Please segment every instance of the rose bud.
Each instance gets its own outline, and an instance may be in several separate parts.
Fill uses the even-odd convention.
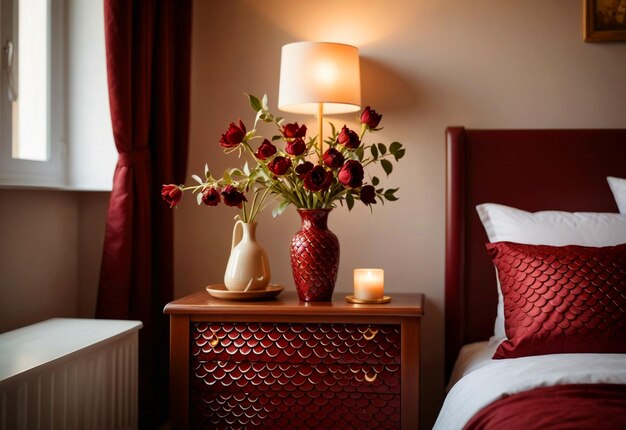
[[[342,153],[334,148],[330,148],[324,152],[322,159],[325,165],[330,168],[338,168],[342,166],[344,162],[344,157]]]
[[[343,145],[347,148],[352,149],[357,149],[361,142],[360,143],[359,137],[357,133],[349,129],[344,125],[342,129],[337,138],[337,142]]]
[[[163,184],[161,194],[162,198],[170,205],[170,209],[177,205],[177,203],[182,199],[183,192],[179,186],[172,184],[164,185]]]
[[[307,173],[304,179],[304,188],[314,192],[325,190],[329,188],[331,184],[333,179],[333,175],[331,171],[327,171],[323,166],[317,165]]]
[[[287,172],[291,165],[291,159],[286,157],[281,156],[277,156],[268,163],[268,167],[271,172],[278,176],[283,175]]]
[[[297,122],[295,123],[291,123],[284,125],[282,129],[282,133],[285,138],[304,138],[307,130],[306,125],[299,126]]]
[[[367,106],[362,113],[360,117],[360,120],[362,124],[366,125],[368,129],[375,129],[379,124],[383,114],[378,114],[375,110],[371,110],[369,105]]]
[[[285,150],[288,154],[295,156],[299,156],[299,155],[303,154],[306,149],[306,145],[303,139],[301,138],[295,138],[295,139],[287,143]]]
[[[221,199],[220,195],[219,190],[214,187],[209,188],[205,188],[202,192],[202,201],[205,205],[210,206],[216,206],[220,203]]]
[[[257,150],[255,154],[256,157],[261,160],[265,160],[276,154],[277,148],[266,138],[261,144]]]
[[[235,147],[241,143],[244,139],[246,134],[246,128],[240,119],[239,121],[239,126],[233,123],[231,123],[228,130],[221,136],[220,143],[222,147],[226,148],[230,148]]]
[[[358,161],[352,160],[348,160],[343,166],[340,170],[338,174],[338,179],[340,183],[349,188],[356,188],[361,187],[364,176],[364,171],[362,165]]]
[[[314,164],[310,161],[306,161],[306,162],[299,164],[295,169],[295,171],[298,176],[301,180],[304,176],[314,168]]]
[[[372,204],[376,204],[376,191],[373,185],[366,185],[361,188],[360,195],[360,199],[364,204],[368,205]]]
[[[224,202],[227,206],[242,208],[242,202],[247,202],[246,197],[235,187],[231,185],[227,185],[222,191],[221,195],[222,194]]]

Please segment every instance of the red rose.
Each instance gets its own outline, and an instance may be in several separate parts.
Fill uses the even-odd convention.
[[[295,169],[295,171],[299,178],[304,178],[307,173],[311,171],[314,167],[313,163],[309,161],[299,164]]]
[[[361,187],[364,176],[364,170],[362,166],[358,161],[352,160],[348,160],[343,166],[340,170],[338,174],[338,179],[340,183],[349,188],[356,188]]]
[[[242,202],[247,202],[246,197],[235,187],[231,185],[227,185],[222,191],[221,195],[222,194],[224,202],[227,206],[242,208]]]
[[[266,138],[261,144],[257,150],[255,154],[256,157],[261,160],[265,160],[276,154],[277,148]]]
[[[163,184],[161,194],[162,198],[169,204],[171,209],[176,206],[181,199],[183,194],[183,192],[179,186],[172,184],[164,185]]]
[[[360,143],[359,137],[357,133],[349,129],[344,125],[342,129],[337,138],[337,142],[343,145],[347,148],[352,149],[357,149],[361,142]]]
[[[205,205],[210,206],[216,206],[220,203],[221,199],[220,195],[219,190],[214,187],[209,188],[205,188],[202,192],[202,201]]]
[[[304,138],[307,130],[306,125],[299,126],[297,122],[295,123],[291,123],[284,125],[282,129],[282,133],[285,138]]]
[[[325,190],[329,188],[332,183],[333,175],[331,171],[327,171],[323,166],[317,165],[306,174],[304,178],[304,188],[314,192]]]
[[[370,129],[375,129],[379,124],[383,114],[378,114],[375,110],[371,110],[369,105],[367,106],[362,113],[360,117],[361,123],[366,125]]]
[[[366,185],[361,188],[360,195],[360,199],[364,204],[368,205],[372,204],[376,204],[376,191],[373,185]]]
[[[342,153],[333,148],[329,148],[323,155],[323,161],[326,166],[332,168],[338,168],[342,166],[344,162],[344,157]]]
[[[303,139],[298,137],[287,143],[287,146],[285,150],[288,154],[295,156],[299,156],[299,155],[303,154],[306,149],[306,145]]]
[[[287,172],[291,165],[291,159],[286,157],[281,156],[277,156],[268,163],[268,167],[271,172],[278,176],[283,175]]]
[[[235,147],[241,143],[244,139],[246,134],[246,128],[240,119],[239,121],[239,126],[233,123],[231,123],[228,130],[221,136],[220,143],[222,147],[226,148],[230,148]]]

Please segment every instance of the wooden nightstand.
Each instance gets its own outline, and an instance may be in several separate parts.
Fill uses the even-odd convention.
[[[295,292],[283,292],[276,300],[260,302],[240,302],[215,299],[204,291],[170,302],[163,311],[170,315],[170,366],[171,428],[181,429],[192,428],[327,428],[391,428],[414,429],[418,428],[420,365],[420,319],[423,314],[423,294],[393,294],[391,303],[383,305],[358,305],[346,303],[342,294],[335,293],[333,302],[302,303]]]

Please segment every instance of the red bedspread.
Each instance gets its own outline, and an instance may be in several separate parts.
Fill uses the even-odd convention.
[[[467,430],[490,429],[525,430],[534,429],[564,429],[581,430],[585,429],[620,430],[626,429],[626,385],[614,384],[570,384],[538,388],[509,396],[494,402],[481,410],[463,428]]]

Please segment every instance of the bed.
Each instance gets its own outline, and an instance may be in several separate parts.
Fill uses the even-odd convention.
[[[558,428],[597,428],[626,428],[626,292],[624,288],[626,273],[625,247],[626,215],[620,215],[606,177],[626,178],[626,130],[473,130],[452,126],[446,130],[447,152],[445,327],[445,369],[449,381],[447,397],[435,425],[435,429],[476,428]],[[559,297],[528,296],[531,287],[522,285],[522,268],[536,263],[533,281],[527,276],[528,284],[541,281],[553,289],[555,276],[546,276],[560,261],[569,272],[556,292]],[[599,259],[608,259],[609,282],[609,299],[588,297],[587,291],[593,291],[597,269],[585,266]],[[531,223],[512,230],[502,229],[502,219]],[[579,301],[593,317],[575,315]],[[541,214],[556,225],[537,223]],[[486,245],[493,238],[502,240],[487,250]],[[538,224],[535,238],[523,241]],[[570,305],[569,313],[552,312],[558,304],[560,311]],[[571,229],[565,236],[558,236],[560,227]],[[582,330],[573,328],[581,321],[587,325]],[[544,338],[547,326],[557,327]],[[570,241],[567,234],[580,236]],[[499,299],[499,287],[506,297]]]

